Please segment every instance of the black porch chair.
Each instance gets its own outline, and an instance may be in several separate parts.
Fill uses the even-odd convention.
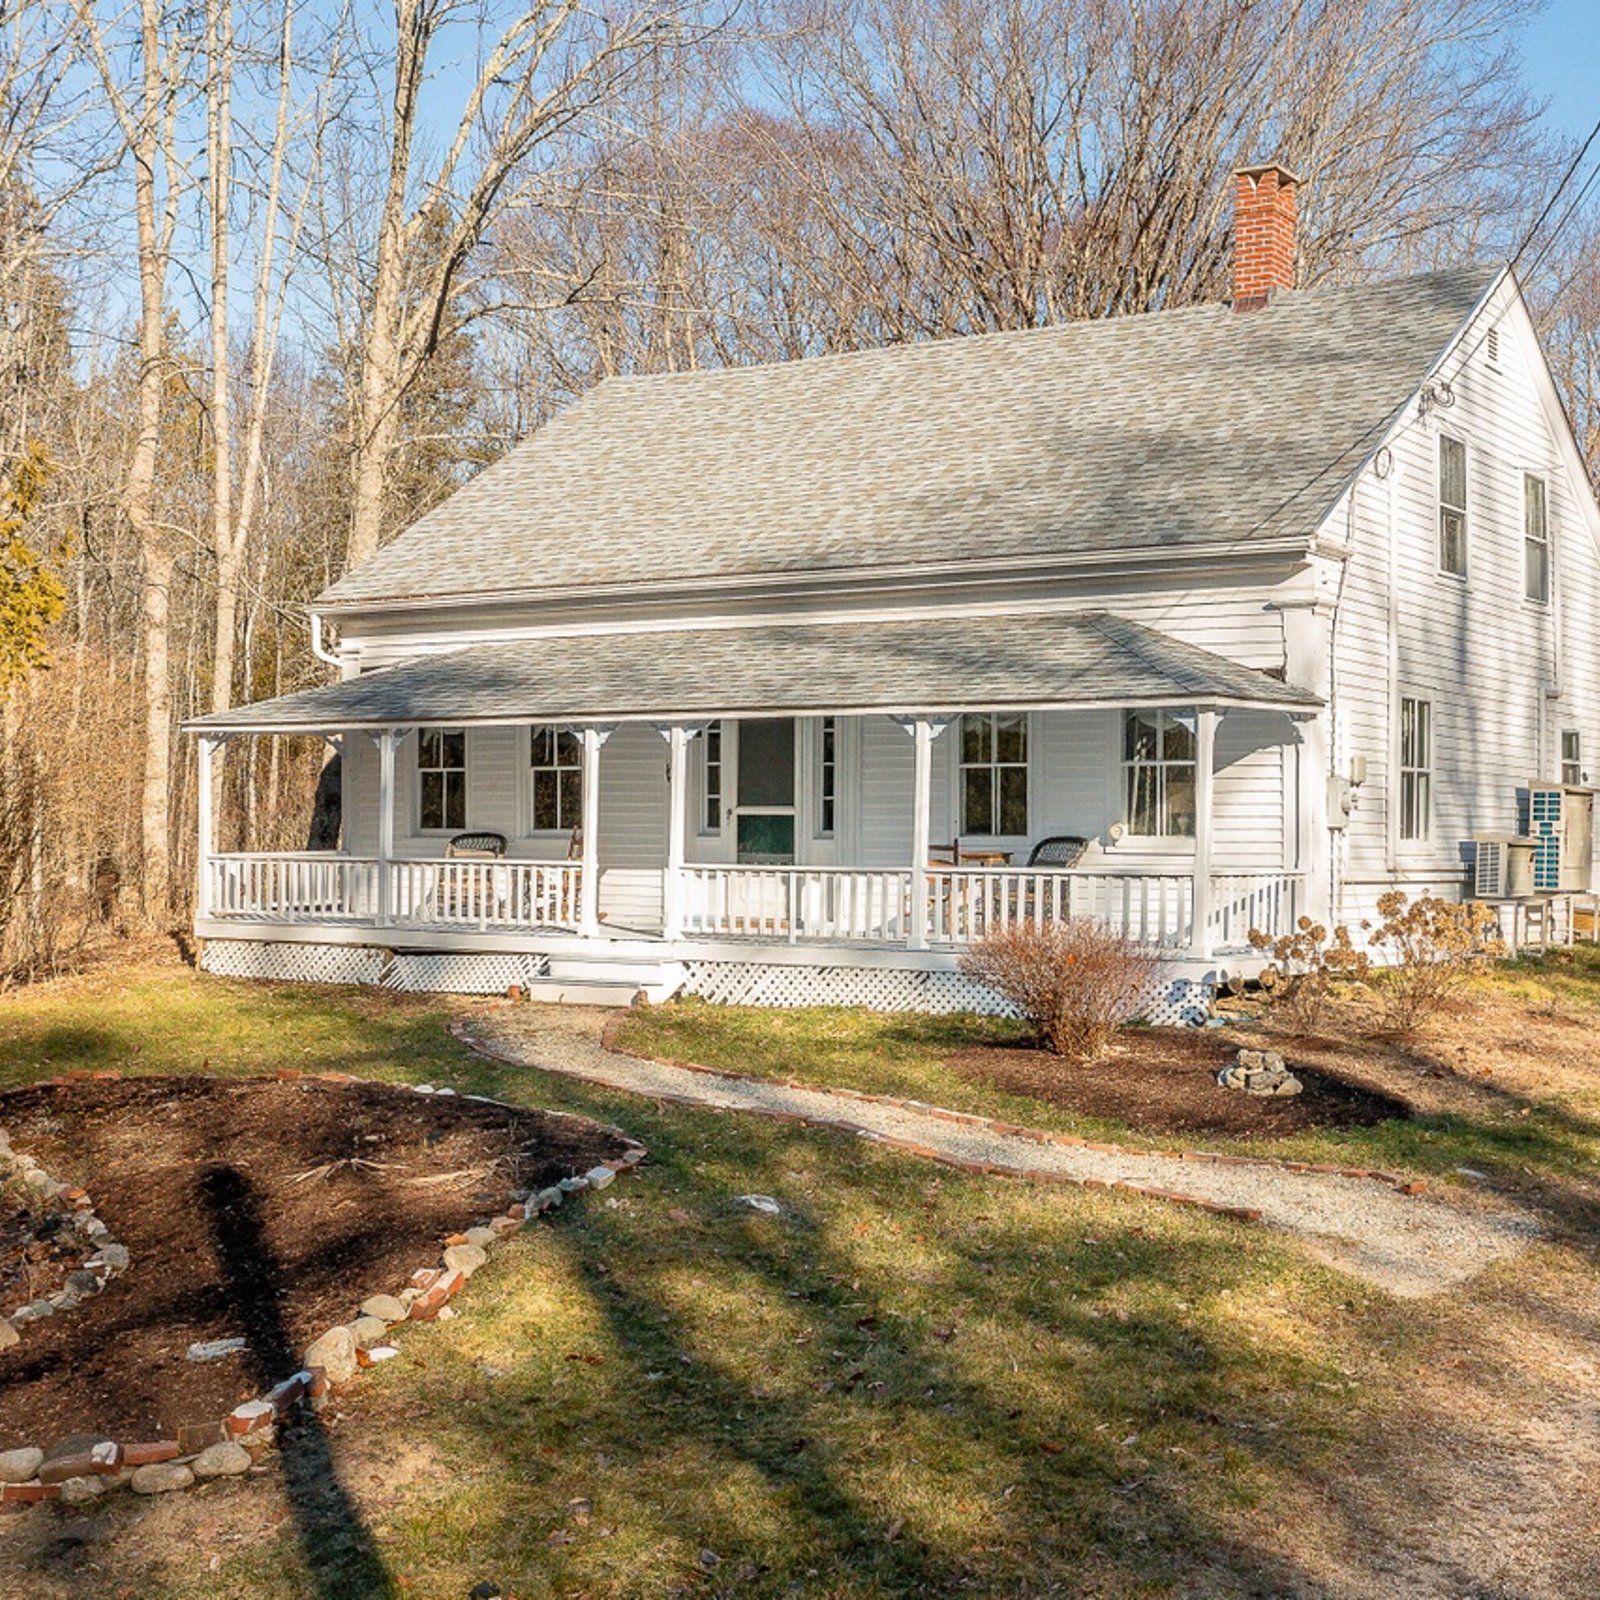
[[[1077,864],[1088,848],[1089,839],[1079,836],[1050,836],[1040,840],[1032,847],[1026,867],[1043,867],[1070,868]]]

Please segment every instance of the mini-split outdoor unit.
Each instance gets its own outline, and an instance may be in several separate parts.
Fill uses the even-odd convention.
[[[1514,899],[1532,895],[1535,891],[1535,860],[1538,840],[1532,837],[1499,834],[1478,836],[1475,840],[1474,896],[1481,899]]]
[[[1527,791],[1526,832],[1535,842],[1533,891],[1543,893],[1590,891],[1593,867],[1594,791],[1586,787],[1554,784],[1530,784]]]

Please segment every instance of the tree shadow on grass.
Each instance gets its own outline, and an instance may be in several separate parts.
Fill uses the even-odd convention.
[[[613,1354],[591,1379],[580,1365],[559,1399],[507,1396],[501,1431],[491,1413],[471,1412],[475,1456],[500,1455],[507,1474],[527,1470],[526,1406],[558,1406],[542,1426],[605,1441],[603,1472],[622,1469],[631,1520],[670,1530],[684,1545],[685,1582],[706,1595],[815,1595],[1076,1594],[1088,1580],[1158,1592],[1197,1557],[1226,1591],[1322,1596],[1327,1590],[1291,1559],[1242,1544],[1192,1495],[1179,1473],[1138,1471],[1104,1422],[1096,1384],[1125,1396],[1134,1386],[1126,1367],[1150,1369],[1171,1391],[1148,1406],[1199,1404],[1198,1392],[1227,1384],[1227,1352],[1159,1316],[1119,1330],[1121,1349],[1104,1351],[1104,1326],[1087,1307],[1078,1312],[989,1273],[960,1243],[945,1251],[952,1299],[1000,1312],[1024,1338],[1087,1352],[1042,1413],[1024,1397],[1029,1382],[1055,1369],[1046,1355],[1032,1378],[1015,1381],[1007,1358],[984,1351],[977,1321],[953,1337],[933,1315],[910,1314],[894,1280],[866,1267],[809,1199],[784,1199],[785,1215],[771,1220],[738,1207],[742,1188],[789,1194],[784,1166],[816,1160],[819,1138],[853,1191],[884,1185],[884,1208],[906,1215],[906,1188],[925,1180],[828,1134],[747,1132],[725,1121],[714,1170],[684,1171],[695,1125],[647,1130],[662,1181],[677,1164],[695,1219],[630,1249],[631,1226],[583,1208],[556,1221],[558,1249],[570,1259]],[[761,1299],[770,1359],[693,1302],[745,1294]],[[1164,1278],[1194,1241],[1166,1240],[1107,1276]],[[1297,1441],[1259,1435],[1250,1450],[1270,1472],[1296,1470]],[[1227,1241],[1217,1241],[1205,1276],[1229,1281]],[[579,1585],[594,1575],[574,1550],[578,1564],[556,1575]],[[720,1559],[709,1571],[694,1572],[696,1544]],[[583,1354],[551,1351],[551,1365]],[[967,1501],[952,1518],[939,1505]]]
[[[283,1481],[312,1592],[319,1600],[383,1600],[397,1592],[356,1505],[339,1480],[327,1432],[307,1400],[302,1400],[278,1424],[278,1444]],[[253,1378],[264,1393],[300,1367],[282,1315],[282,1273],[265,1234],[260,1202],[248,1177],[233,1165],[208,1166],[201,1174],[199,1188],[232,1306],[244,1337]]]

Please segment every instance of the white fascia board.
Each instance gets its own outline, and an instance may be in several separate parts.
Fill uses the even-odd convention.
[[[1240,565],[1281,563],[1304,555],[1309,541],[1300,536],[1220,547],[1122,546],[1107,551],[1055,557],[1026,556],[848,569],[831,572],[792,572],[680,580],[672,583],[584,585],[412,596],[402,595],[346,600],[318,598],[307,605],[309,611],[342,618],[364,613],[459,609],[487,603],[511,605],[620,601],[656,608],[694,598],[711,604],[734,602],[765,594],[777,599],[827,598],[847,594],[905,594],[998,581],[1064,582],[1146,576],[1180,567],[1186,570],[1237,570]]]
[[[819,717],[827,716],[911,718],[988,712],[1141,710],[1180,706],[1221,711],[1236,710],[1278,711],[1291,715],[1315,715],[1322,703],[1262,698],[1230,698],[1196,695],[1177,690],[1170,694],[1109,699],[964,701],[957,705],[916,703],[877,705],[825,704],[671,708],[627,712],[593,711],[552,718],[534,714],[448,717],[444,718],[293,721],[242,724],[208,719],[185,722],[180,731],[193,735],[237,734],[318,736],[336,732],[379,732],[425,728],[522,727],[535,720],[582,724],[681,722],[687,724],[776,716]]]

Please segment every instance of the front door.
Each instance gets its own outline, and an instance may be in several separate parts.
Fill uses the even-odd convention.
[[[793,717],[741,719],[738,724],[734,818],[735,858],[739,864],[793,864],[796,858],[797,807],[796,802],[796,723]]]

